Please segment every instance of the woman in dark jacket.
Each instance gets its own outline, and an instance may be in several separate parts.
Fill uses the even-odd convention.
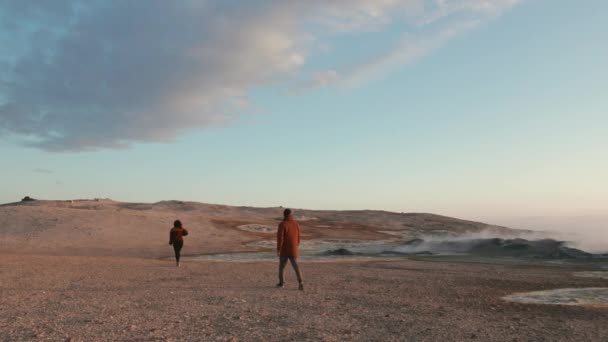
[[[173,245],[174,250],[175,254],[177,268],[180,266],[180,258],[181,250],[183,246],[183,236],[188,235],[188,231],[182,227],[181,221],[177,220],[174,223],[174,227],[170,231],[170,236],[169,245]]]

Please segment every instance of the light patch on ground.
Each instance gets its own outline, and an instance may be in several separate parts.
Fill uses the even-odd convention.
[[[377,231],[380,233],[399,237],[403,239],[410,239],[415,237],[415,236],[411,231],[407,230],[393,231],[388,231],[385,230],[381,231]]]
[[[313,216],[297,216],[295,219],[298,221],[307,221],[318,220],[318,218]]]
[[[575,271],[574,276],[578,277],[593,278],[595,278],[608,279],[608,272],[604,271],[587,271],[583,272],[576,272]]]
[[[430,230],[408,229],[403,230],[383,230],[377,232],[398,237],[405,240],[409,239],[420,238],[435,238],[439,237],[444,238],[455,238],[459,237],[459,234],[451,231],[445,230]]]
[[[564,289],[560,289],[539,291],[524,293],[518,293],[503,297],[504,300],[518,303],[529,304],[569,305],[585,305],[608,307],[608,288],[566,288]]]
[[[257,224],[247,224],[243,225],[240,225],[236,227],[241,230],[253,232],[268,233],[275,233],[277,229],[277,227],[276,226]]]
[[[269,262],[278,262],[278,257],[275,253],[265,252],[254,252],[252,253],[234,253],[218,254],[194,256],[186,256],[182,257],[182,260],[187,261],[206,261],[229,262],[258,262],[262,261]],[[299,261],[319,263],[320,262],[337,262],[342,261],[346,262],[363,261],[368,261],[377,260],[378,258],[362,256],[319,256],[303,255],[298,258]],[[391,260],[400,260],[397,258],[383,258],[384,261]],[[172,260],[172,258],[167,258],[168,260]]]
[[[384,246],[390,241],[380,240],[370,241],[366,240],[366,241],[346,239],[313,239],[309,240],[301,240],[300,249],[304,251],[322,251],[343,248],[352,249],[363,248],[373,246]],[[247,246],[253,247],[270,248],[276,248],[276,240],[259,240],[247,244]]]

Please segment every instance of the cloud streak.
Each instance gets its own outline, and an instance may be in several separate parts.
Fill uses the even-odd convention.
[[[279,82],[302,82],[302,77],[311,79],[310,86],[325,86],[344,80],[363,80],[390,68],[409,63],[443,44],[450,36],[451,30],[473,20],[484,20],[515,4],[514,0],[456,0],[452,1],[408,0],[372,0],[192,1],[127,1],[121,2],[66,0],[62,1],[8,1],[0,3],[0,43],[3,48],[0,60],[0,137],[16,136],[26,145],[50,151],[73,151],[103,148],[125,148],[134,142],[170,142],[184,132],[230,121],[247,107],[249,91],[253,88]],[[349,69],[337,64],[334,69],[306,74],[304,70],[317,44],[331,44],[332,39],[361,32],[379,32],[396,22],[407,22],[417,27],[415,32],[404,32],[404,41],[393,50],[380,53],[375,61]]]
[[[43,168],[36,168],[32,170],[34,173],[47,174],[53,174],[54,172],[55,171]]]

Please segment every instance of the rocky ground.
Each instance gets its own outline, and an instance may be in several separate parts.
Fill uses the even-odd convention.
[[[608,334],[608,310],[596,307],[532,305],[505,302],[501,297],[516,292],[569,287],[606,287],[606,279],[574,277],[572,266],[549,267],[545,266],[436,262],[409,260],[363,262],[359,261],[303,262],[302,266],[306,280],[306,291],[298,292],[292,270],[288,270],[286,288],[276,289],[276,263],[267,262],[237,263],[188,261],[177,269],[172,262],[150,258],[20,255],[0,254],[0,337],[6,341],[340,341],[606,341]]]

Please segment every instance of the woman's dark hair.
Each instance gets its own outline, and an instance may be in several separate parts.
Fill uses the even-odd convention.
[[[178,228],[182,228],[182,224],[180,220],[175,220],[174,223],[174,227]]]
[[[284,217],[287,217],[292,214],[292,210],[290,209],[285,209],[283,213]]]

